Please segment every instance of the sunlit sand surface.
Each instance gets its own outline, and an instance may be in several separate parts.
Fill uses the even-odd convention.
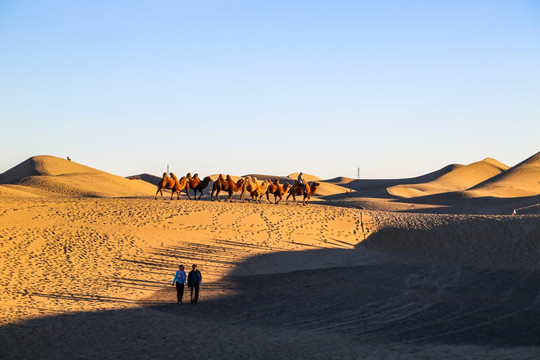
[[[325,180],[307,174],[307,181],[321,181],[320,191],[306,207],[284,199],[277,205],[266,201],[241,203],[237,192],[232,203],[210,201],[208,187],[202,200],[170,200],[154,199],[156,186],[140,180],[130,180],[58,158],[44,156],[29,159],[0,175],[0,338],[2,358],[209,358],[340,358],[415,359],[498,358],[531,359],[540,357],[540,214],[536,206],[511,215],[514,209],[540,202],[540,154],[534,156],[511,168],[491,158],[465,166],[451,166],[414,179],[380,180],[333,179]],[[179,263],[189,269],[195,262],[203,274],[200,303],[191,306],[187,290],[184,296],[185,304],[179,305],[171,282]],[[292,182],[297,173],[281,179]],[[273,175],[256,175],[258,180]]]

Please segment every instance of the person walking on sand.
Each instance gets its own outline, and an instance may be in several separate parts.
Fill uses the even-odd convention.
[[[198,301],[200,284],[202,283],[202,277],[201,272],[197,269],[197,265],[195,264],[194,264],[191,271],[189,272],[187,282],[188,280],[188,287],[190,288],[191,302],[192,304],[196,304]],[[194,294],[195,291],[195,296]]]
[[[184,291],[184,286],[186,282],[186,274],[183,265],[179,265],[179,270],[176,271],[174,279],[172,285],[173,287],[176,283],[177,296],[178,304],[182,303]]]

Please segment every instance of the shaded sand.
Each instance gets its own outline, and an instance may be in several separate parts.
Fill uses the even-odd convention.
[[[208,188],[202,201],[154,200],[155,186],[125,179],[55,157],[35,157],[0,175],[0,287],[0,358],[50,359],[97,358],[267,358],[484,359],[535,359],[540,357],[540,214],[531,211],[528,215],[466,215],[474,213],[510,213],[511,206],[540,200],[540,195],[516,198],[491,198],[484,182],[484,197],[468,196],[466,190],[398,200],[385,192],[390,180],[321,180],[332,195],[322,195],[310,206],[258,203],[221,203],[208,201]],[[172,279],[179,264],[198,264],[204,277],[199,304],[177,304]],[[534,157],[510,172],[499,185],[509,191],[536,169]],[[461,167],[451,166],[411,180],[410,184],[432,181]],[[435,210],[452,214],[432,214]]]
[[[345,177],[337,177],[335,178],[324,180],[326,183],[330,183],[340,185],[348,184],[356,179]]]
[[[384,358],[428,356],[451,358],[458,356],[529,358],[539,354],[538,323],[530,321],[540,315],[539,249],[540,216],[482,216],[403,214],[314,205],[306,206],[133,199],[53,199],[11,198],[0,201],[0,276],[2,280],[0,341],[11,345],[4,350],[7,357],[47,358],[98,357],[125,357],[144,358],[155,354],[169,359],[182,354],[189,356],[227,357],[234,356],[296,358],[300,356],[319,358],[372,356]],[[199,305],[174,305],[175,293],[170,283],[178,264],[197,263],[205,276]],[[188,340],[199,333],[201,338],[192,343]]]

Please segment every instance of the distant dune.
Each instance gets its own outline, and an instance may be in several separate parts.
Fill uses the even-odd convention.
[[[431,195],[448,192],[465,190],[507,170],[509,167],[491,158],[486,159],[465,166],[459,165],[452,170],[431,181],[423,183],[391,186],[387,189],[390,194],[398,197],[409,198],[421,196]]]
[[[325,180],[310,174],[302,174],[308,182],[316,181],[320,183],[318,191],[311,201],[342,202],[343,206],[369,207],[380,210],[388,209],[392,211],[423,208],[428,209],[439,206],[459,208],[461,212],[467,206],[467,199],[478,198],[519,198],[524,201],[515,201],[496,211],[508,212],[507,206],[519,206],[534,201],[534,197],[540,194],[540,152],[512,168],[490,158],[467,165],[452,164],[430,173],[413,178],[399,179],[356,179],[341,177]],[[0,175],[0,195],[8,197],[27,196],[78,196],[101,197],[127,197],[154,196],[160,177],[148,174],[135,175],[125,178],[104,172],[75,162],[52,156],[43,155],[30,158],[10,169]],[[258,181],[279,179],[282,184],[294,182],[299,173],[293,173],[288,176],[281,176],[269,174],[250,174],[242,176],[256,177]],[[473,207],[478,211],[481,205],[477,200]],[[241,176],[231,175],[234,181],[238,181]],[[219,174],[210,175],[214,182]],[[493,201],[487,201],[488,206],[494,206]],[[206,196],[210,190],[211,186],[204,191]],[[481,213],[490,213],[486,207]],[[184,174],[177,174],[180,178]]]
[[[127,178],[131,180],[142,180],[147,182],[155,186],[157,186],[161,180],[162,179],[161,177],[145,173],[142,174],[129,176]]]
[[[324,182],[329,183],[340,185],[347,184],[355,180],[356,179],[345,177],[337,177],[335,178],[324,180]]]
[[[540,151],[524,161],[509,169],[471,188],[468,192],[471,196],[484,196],[509,197],[519,197],[534,196],[540,194]]]
[[[305,181],[311,182],[312,181],[320,181],[323,179],[317,176],[304,173],[302,175]],[[292,173],[288,175],[289,178],[295,180],[298,178],[299,173]]]
[[[141,180],[131,180],[104,172],[84,165],[56,157],[43,155],[30,158],[0,175],[0,184],[14,184],[19,185],[18,189],[28,193],[28,188],[36,189],[47,192],[72,196],[114,197],[150,196],[155,194],[155,186]]]

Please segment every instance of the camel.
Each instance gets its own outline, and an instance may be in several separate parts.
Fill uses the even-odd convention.
[[[241,178],[235,183],[230,175],[227,175],[226,180],[221,173],[218,178],[214,183],[211,193],[211,200],[213,201],[214,192],[216,193],[215,195],[218,201],[221,201],[218,196],[221,191],[225,191],[229,193],[228,201],[232,202],[232,198],[233,192],[237,192],[242,190],[245,180]]]
[[[256,177],[251,177],[251,179],[248,175],[244,184],[240,197],[242,202],[244,202],[244,196],[246,192],[247,191],[250,195],[252,201],[254,198],[254,193],[258,191],[261,187],[258,183]]]
[[[198,191],[201,194],[198,196],[199,201],[203,194],[203,190],[208,186],[211,180],[212,179],[208,176],[206,176],[203,180],[199,182],[199,183],[196,187],[192,188],[190,187],[194,192],[194,200]]]
[[[262,201],[262,197],[266,192],[271,182],[268,178],[267,180],[263,182],[255,192],[251,194],[252,198],[253,198],[258,201]]]
[[[161,179],[158,184],[157,190],[155,196],[156,201],[157,199],[157,193],[161,193],[162,198],[164,199],[163,194],[163,189],[171,189],[174,187],[175,183],[174,179],[168,176],[169,175],[165,172],[164,172]]]
[[[275,204],[278,204],[284,194],[289,190],[290,186],[289,182],[282,186],[279,182],[279,179],[275,179],[274,183],[270,183],[266,191],[266,196],[268,201],[271,202],[269,199],[269,194],[274,194]]]
[[[180,200],[180,196],[183,189],[184,190],[185,188],[186,194],[191,201],[191,199],[189,195],[189,186],[188,179],[183,176],[179,181],[171,172],[171,177],[174,177],[175,181],[175,185],[172,190],[171,199],[172,200],[173,195],[178,192],[178,200]]]
[[[197,173],[196,172],[192,178],[191,173],[187,173],[186,177],[188,181],[188,188],[187,192],[189,193],[189,188],[190,189],[194,189],[195,193],[194,201],[195,199],[196,201],[196,192],[195,188],[199,185],[201,181],[199,178]],[[189,194],[188,193],[188,198],[189,196]]]
[[[158,184],[158,188],[155,197],[157,201],[157,195],[159,192],[164,200],[163,193],[163,189],[172,189],[171,197],[171,201],[173,199],[173,195],[178,191],[178,199],[180,199],[181,192],[185,187],[186,189],[187,181],[183,176],[180,181],[179,181],[175,174],[171,172],[169,177],[166,172],[164,172],[162,178]],[[189,193],[188,196],[189,198]]]
[[[310,185],[306,183],[305,188],[296,181],[295,181],[288,194],[286,200],[287,204],[290,196],[292,196],[295,203],[297,203],[295,195],[303,195],[303,205],[307,205],[307,203],[312,195],[316,193],[320,184],[320,183],[313,181]]]

